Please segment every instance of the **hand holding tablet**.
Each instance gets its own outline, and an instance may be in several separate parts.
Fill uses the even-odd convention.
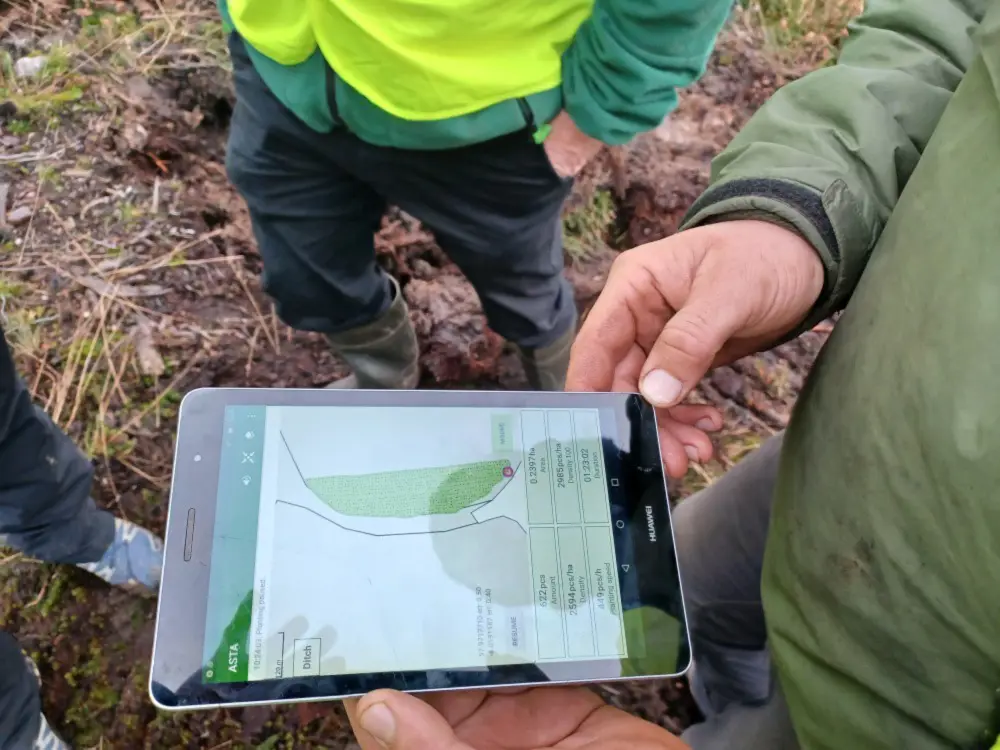
[[[415,691],[601,681],[675,675],[688,666],[687,633],[653,408],[634,394],[210,389],[189,393],[181,408],[150,689],[161,708],[178,709],[344,698],[380,688]]]

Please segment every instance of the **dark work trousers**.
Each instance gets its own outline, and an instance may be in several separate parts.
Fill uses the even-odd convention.
[[[768,653],[765,619],[761,595],[761,574],[784,433],[767,440],[761,447],[704,490],[681,502],[673,513],[675,540],[691,633],[694,667],[690,676],[693,692],[707,718],[686,730],[680,737],[694,750],[799,750],[787,706]]]
[[[528,349],[550,345],[576,325],[576,310],[572,289],[563,275],[561,208],[572,184],[556,175],[541,145],[535,143],[528,129],[480,144],[447,150],[421,151],[371,146],[341,127],[323,135],[309,128],[275,98],[254,68],[242,40],[234,33],[230,38],[237,102],[232,118],[227,157],[228,175],[247,203],[262,258],[264,290],[274,299],[279,316],[293,328],[334,334],[369,323],[379,317],[391,303],[390,285],[375,263],[374,236],[388,203],[399,207],[433,231],[439,243],[476,289],[491,328],[503,337]]]
[[[39,733],[41,717],[41,704],[38,683],[15,640],[7,633],[0,631],[0,750],[31,750]]]
[[[33,405],[24,383],[17,375],[8,345],[0,328],[0,543],[17,549],[32,557],[52,562],[93,562],[100,559],[114,539],[114,520],[109,513],[97,509],[90,495],[93,472],[89,461],[43,411]],[[30,748],[39,730],[39,703],[37,682],[28,669],[20,650],[9,635],[0,632],[0,750]]]

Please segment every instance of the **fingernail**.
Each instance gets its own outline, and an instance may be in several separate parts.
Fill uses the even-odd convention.
[[[703,431],[713,431],[717,429],[715,421],[709,418],[702,418],[695,423],[695,426],[699,429]]]
[[[653,370],[644,377],[641,386],[641,390],[646,399],[656,406],[671,406],[679,398],[682,388],[682,383],[664,370]]]
[[[385,747],[389,747],[394,740],[396,729],[395,719],[390,709],[384,703],[376,703],[364,711],[359,718],[361,727]]]
[[[701,461],[698,451],[694,446],[689,445],[685,445],[684,448],[685,452],[690,460],[696,463],[700,463]]]

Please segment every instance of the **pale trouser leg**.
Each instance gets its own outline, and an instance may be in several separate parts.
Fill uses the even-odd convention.
[[[737,747],[747,750],[797,750],[798,745],[779,686],[775,680],[766,641],[766,631],[761,596],[761,572],[782,440],[782,435],[774,437],[711,486],[679,504],[674,514],[677,549],[691,631],[693,656],[692,690],[707,720],[688,729],[681,737],[695,750],[730,750]]]

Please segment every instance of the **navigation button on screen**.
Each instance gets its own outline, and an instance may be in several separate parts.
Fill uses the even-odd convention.
[[[320,674],[321,638],[311,638],[309,639],[296,639],[294,643],[294,652],[293,675],[297,677],[306,676],[316,676]]]

